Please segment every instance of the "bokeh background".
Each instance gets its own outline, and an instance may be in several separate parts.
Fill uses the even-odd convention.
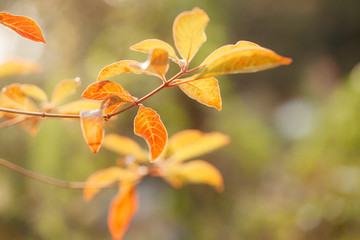
[[[128,50],[129,46],[149,38],[157,38],[173,44],[171,28],[174,18],[181,12],[198,6],[207,12],[211,20],[206,30],[208,39],[192,62],[193,66],[202,61],[213,50],[225,44],[246,40],[260,44],[294,60],[291,65],[257,73],[219,77],[223,103],[221,112],[206,107],[188,98],[178,89],[171,89],[159,93],[144,103],[158,112],[171,135],[181,130],[195,128],[206,132],[219,131],[230,136],[232,140],[228,146],[201,158],[214,164],[223,173],[226,190],[220,194],[207,185],[190,185],[176,191],[159,179],[146,178],[140,185],[140,208],[123,239],[179,239],[315,240],[335,239],[340,240],[360,240],[360,67],[355,65],[360,61],[360,2],[356,0],[309,0],[299,1],[277,0],[222,0],[185,1],[181,0],[75,0],[0,0],[0,11],[31,17],[40,25],[47,41],[46,45],[23,39],[5,27],[0,26],[0,63],[13,56],[40,62],[43,70],[39,73],[0,79],[0,87],[16,82],[37,84],[50,95],[53,88],[62,79],[80,77],[83,84],[73,98],[78,99],[86,86],[95,81],[99,71],[108,64],[125,59],[146,60],[146,55]],[[89,203],[83,202],[81,191],[64,189],[39,183],[0,167],[0,239],[110,239],[106,224],[107,209],[115,190],[104,190]],[[116,155],[103,148],[97,155],[91,154],[82,137],[78,121],[48,119],[42,122],[39,132],[34,138],[17,126],[0,130],[0,157],[45,175],[72,181],[83,181],[94,171],[114,165]],[[160,84],[157,78],[129,74],[112,79],[136,96],[142,96]],[[132,134],[132,120],[136,112],[132,109],[120,116],[106,131],[131,137],[146,147],[144,140]],[[179,70],[173,65],[169,75]]]

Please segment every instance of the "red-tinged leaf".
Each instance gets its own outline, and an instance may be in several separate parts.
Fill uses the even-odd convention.
[[[40,88],[38,86],[31,84],[22,84],[21,87],[22,92],[26,95],[42,102],[47,102],[48,100],[46,93]]]
[[[111,96],[105,105],[106,106],[105,110],[105,114],[112,114],[118,111],[126,102],[123,101],[120,97],[116,96]]]
[[[11,29],[23,37],[37,42],[41,42],[46,43],[42,34],[41,30],[38,25],[35,21],[27,17],[23,16],[18,16],[12,15],[1,11],[0,16],[0,23]]]
[[[57,110],[59,113],[66,114],[78,114],[82,111],[92,110],[99,109],[101,106],[101,102],[97,102],[88,100],[76,100],[78,101],[71,102],[67,104],[61,106],[57,108]]]
[[[167,50],[166,50],[159,48],[155,48],[157,49],[153,49],[146,62],[138,64],[139,67],[147,74],[158,76],[163,79],[168,69],[169,65],[169,61],[168,54]]]
[[[144,138],[147,142],[149,146],[151,155],[150,160],[152,162],[156,160],[160,155],[163,151],[166,145],[167,139],[167,132],[158,114],[153,110],[140,105],[137,115],[134,121],[134,130],[135,134]]]
[[[84,189],[83,196],[86,201],[90,201],[101,189],[102,188],[108,186],[113,183],[117,181],[126,180],[132,180],[133,178],[134,177],[130,176],[134,174],[128,170],[118,167],[112,167],[105,169],[96,171],[96,172],[89,176],[87,180],[86,181],[86,188]]]
[[[175,51],[172,46],[165,42],[157,39],[148,39],[141,42],[130,47],[131,50],[143,52],[151,54],[150,53],[156,48],[160,48],[166,50],[168,53],[169,59],[170,57],[173,61],[181,66],[183,66],[182,65],[179,58],[176,55]]]
[[[5,62],[0,65],[0,77],[23,74],[34,73],[39,72],[41,68],[39,64],[30,61],[19,59],[13,59]]]
[[[117,96],[125,102],[134,102],[134,100],[132,96],[125,90],[120,85],[110,81],[102,81],[100,82],[96,82],[88,86],[86,90],[83,92],[82,97],[86,99],[93,100],[103,100],[108,99],[113,96]]]
[[[220,89],[218,85],[218,81],[213,77],[207,77],[199,79],[195,76],[179,80],[176,83],[180,88],[183,92],[191,98],[207,106],[215,108],[220,111],[222,107],[221,95],[220,94]],[[198,80],[192,80],[196,78]]]
[[[143,150],[138,143],[131,139],[126,137],[114,134],[109,134],[105,136],[103,146],[108,149],[126,157],[130,156],[134,156],[136,160],[143,161],[147,160],[147,155],[148,155],[147,151]]]
[[[199,133],[194,130],[190,130],[185,132],[181,132],[173,136],[169,141],[169,155],[168,160],[172,162],[180,162],[202,155],[213,151],[228,144],[230,142],[230,138],[228,136],[218,132],[206,133]]]
[[[101,109],[95,109],[97,110],[84,111],[80,112],[80,117],[81,127],[84,138],[86,142],[94,153],[98,152],[101,146],[103,140],[104,134],[104,128],[103,130],[104,121]]]
[[[120,61],[109,65],[103,68],[100,72],[97,78],[97,81],[103,81],[111,77],[119,75],[126,73],[135,73],[139,74],[142,73],[146,73],[141,68],[137,67],[139,63],[137,61],[129,60],[123,60],[125,61]]]
[[[219,56],[226,53],[231,51],[235,49],[238,49],[250,47],[257,47],[262,48],[259,45],[248,41],[239,41],[234,45],[230,44],[221,47],[212,52],[200,65],[200,66],[204,66],[206,65]]]
[[[289,58],[283,57],[268,49],[256,47],[250,47],[237,49],[232,50],[217,57],[207,64],[197,78],[202,78],[210,76],[214,76],[226,74],[245,73],[254,72],[268,69],[276,67],[282,65],[288,65],[293,61]]]
[[[135,186],[130,186],[123,184],[121,184],[119,193],[115,197],[112,201],[109,209],[108,220],[108,226],[113,239],[116,240],[121,240],[128,227],[130,223],[132,218],[136,212],[138,208],[138,198]]]
[[[66,98],[74,93],[76,89],[80,84],[80,78],[77,78],[73,79],[66,79],[57,84],[54,90],[53,90],[51,103],[54,105],[58,105],[60,103]]]
[[[209,21],[209,18],[205,12],[199,8],[195,7],[192,11],[187,11],[182,13],[178,15],[174,21],[173,28],[173,36],[175,45],[181,56],[186,62],[188,64],[192,59],[200,47],[206,40],[206,36],[204,30],[206,26]]]
[[[184,183],[188,183],[207,184],[215,187],[218,192],[223,191],[224,188],[222,175],[217,168],[210,164],[204,161],[200,160],[195,160],[189,162],[178,164],[174,164],[170,165],[166,168],[163,169],[163,175],[165,180],[171,184],[175,188],[180,188]]]

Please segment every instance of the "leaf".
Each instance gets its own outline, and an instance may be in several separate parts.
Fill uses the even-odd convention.
[[[80,112],[80,117],[81,127],[84,138],[86,142],[94,153],[98,152],[101,146],[103,139],[104,135],[104,131],[103,127],[104,123],[103,117],[101,109],[98,109],[94,110],[84,111]]]
[[[21,84],[12,84],[2,88],[1,94],[2,96],[3,107],[4,107],[21,110],[31,111],[35,111],[38,109],[37,108],[33,101],[27,97],[21,88]],[[8,115],[12,115],[14,114],[10,114]]]
[[[239,41],[234,45],[230,44],[221,47],[212,52],[200,65],[200,66],[204,66],[219,56],[232,50],[250,47],[257,47],[262,48],[259,45],[248,41]]]
[[[59,113],[66,114],[78,114],[82,111],[99,109],[101,107],[101,103],[99,102],[92,101],[86,100],[77,100],[61,106],[57,109]]]
[[[150,162],[155,161],[160,155],[163,151],[166,145],[167,139],[167,132],[158,114],[153,110],[140,105],[137,115],[134,121],[134,130],[135,134],[144,138],[149,146],[151,155],[150,158]]]
[[[41,42],[46,43],[46,42],[43,37],[41,30],[35,21],[27,17],[23,16],[18,16],[12,15],[1,11],[0,16],[0,23],[11,29],[23,37],[37,42]]]
[[[0,65],[0,77],[2,77],[14,75],[25,74],[39,72],[41,68],[39,64],[33,63],[33,62],[20,59],[13,59],[7,61]]]
[[[47,96],[43,90],[37,86],[32,84],[22,84],[21,87],[22,92],[26,95],[42,102],[47,102],[48,100]]]
[[[196,79],[196,75],[189,78],[182,79],[179,81],[177,81],[177,84],[183,92],[191,98],[207,106],[216,108],[219,112],[222,108],[222,104],[219,86],[218,85],[218,81],[213,77],[207,77],[199,79],[192,81],[192,79]]]
[[[101,189],[102,188],[108,186],[114,182],[117,181],[130,179],[129,172],[128,170],[118,167],[112,167],[105,169],[96,171],[96,172],[90,175],[86,181],[86,187],[84,190],[83,196],[86,201],[90,201]]]
[[[80,78],[76,78],[74,79],[68,79],[64,80],[57,84],[52,94],[52,98],[51,102],[53,105],[57,105],[63,101],[66,98],[74,93],[76,89],[80,84]]]
[[[135,73],[139,74],[140,73],[144,73],[144,71],[138,67],[137,67],[139,63],[137,61],[129,60],[123,60],[125,61],[120,61],[109,65],[103,68],[100,72],[98,76],[97,81],[103,81],[111,77],[126,73]]]
[[[103,100],[108,99],[113,96],[117,96],[121,99],[126,102],[134,102],[134,100],[132,96],[125,90],[120,85],[110,81],[103,81],[99,82],[96,82],[88,86],[87,89],[83,92],[82,97],[86,99],[93,100]]]
[[[137,142],[129,138],[115,134],[109,134],[105,136],[103,145],[104,147],[121,155],[128,156],[134,156],[136,160],[138,160],[143,161],[147,159],[147,152],[142,149]]]
[[[108,226],[113,239],[120,240],[123,236],[129,225],[132,218],[136,212],[138,208],[138,198],[136,190],[134,186],[125,186],[123,183],[120,187],[119,192],[112,201],[109,209],[108,220]]]
[[[199,134],[195,130],[185,132],[181,132],[173,136],[169,141],[169,155],[168,160],[174,162],[179,162],[187,160],[210,152],[222,147],[230,142],[230,138],[228,136],[218,132],[207,133],[203,133]]]
[[[214,59],[205,66],[202,71],[198,76],[199,79],[204,77],[221,75],[225,74],[246,73],[259,71],[268,69],[276,67],[282,65],[288,65],[293,61],[289,58],[283,57],[268,49],[256,47],[249,47],[245,48],[235,49],[219,56]]]
[[[185,183],[201,183],[210,185],[215,187],[218,192],[223,191],[224,188],[222,175],[214,166],[204,161],[200,160],[196,160],[185,163],[169,165],[164,171],[164,179],[168,182],[175,188],[180,188]]]
[[[192,11],[186,11],[178,15],[174,21],[173,28],[173,37],[175,45],[181,56],[186,62],[188,64],[192,59],[200,47],[206,40],[206,36],[204,30],[206,26],[209,21],[209,18],[205,12],[199,8],[195,7]]]
[[[173,61],[181,66],[182,65],[179,59],[176,55],[175,51],[172,46],[165,42],[157,39],[147,39],[130,47],[131,50],[143,52],[147,53],[151,53],[153,49],[157,48],[161,48],[166,50],[168,53],[169,59],[170,57]]]
[[[152,75],[158,76],[163,79],[169,67],[169,65],[168,52],[165,50],[160,48],[156,48],[154,49],[153,49],[147,60],[143,63],[138,64],[138,65],[141,69],[145,71],[144,73]]]

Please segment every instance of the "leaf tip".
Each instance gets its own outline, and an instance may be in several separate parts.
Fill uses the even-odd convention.
[[[293,60],[291,58],[283,57],[282,62],[286,65],[287,65],[291,64]]]

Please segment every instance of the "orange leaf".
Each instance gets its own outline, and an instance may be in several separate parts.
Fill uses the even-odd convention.
[[[213,77],[207,77],[199,79],[192,81],[192,79],[196,79],[196,75],[189,78],[182,79],[176,82],[177,84],[183,92],[191,98],[205,105],[210,107],[214,107],[220,111],[222,107],[222,103],[220,94],[220,90],[218,85],[218,81]]]
[[[88,201],[92,199],[94,195],[98,193],[101,188],[104,187],[108,186],[114,182],[117,181],[123,180],[127,180],[129,177],[129,171],[125,169],[118,167],[112,167],[105,169],[96,171],[96,172],[90,175],[86,181],[86,188],[84,189],[84,193],[83,195],[85,200]]]
[[[204,66],[219,56],[223,54],[231,51],[231,50],[244,48],[251,47],[257,47],[261,48],[259,45],[248,41],[239,41],[234,45],[230,44],[221,47],[212,52],[204,61],[204,62],[200,64],[200,66]]]
[[[160,48],[157,48],[153,49],[147,60],[143,63],[138,64],[139,67],[147,74],[158,76],[163,79],[168,69],[169,65],[169,61],[168,54],[167,50],[165,50]]]
[[[99,109],[101,107],[101,103],[93,101],[85,100],[77,100],[61,106],[57,108],[58,112],[64,114],[78,114],[82,111]]]
[[[33,101],[26,96],[21,87],[23,85],[19,84],[10,84],[12,85],[5,86],[1,91],[3,106],[4,107],[21,110],[31,111],[35,111],[38,109],[37,108]]]
[[[103,68],[100,72],[98,76],[97,81],[103,81],[111,77],[126,73],[135,73],[139,74],[140,73],[144,73],[144,71],[138,67],[137,67],[139,63],[137,61],[129,60],[123,60],[125,61],[120,61],[109,65]]]
[[[110,81],[102,81],[100,82],[96,82],[88,86],[86,90],[83,92],[82,97],[86,99],[95,100],[103,100],[108,99],[113,96],[116,96],[126,102],[134,102],[134,100],[129,93],[125,90],[120,85]]]
[[[13,75],[23,74],[39,72],[40,70],[40,65],[32,62],[20,59],[13,59],[7,61],[0,65],[0,77],[8,76]]]
[[[150,160],[152,162],[158,158],[163,151],[166,145],[167,139],[167,132],[158,114],[153,110],[140,105],[137,115],[134,121],[134,130],[135,134],[144,138],[149,146],[151,155]]]
[[[84,138],[86,142],[94,153],[98,152],[101,146],[103,139],[104,135],[104,131],[103,127],[104,123],[103,117],[101,109],[98,109],[94,110],[84,111],[80,112],[81,127]]]
[[[170,138],[169,143],[169,161],[178,162],[184,161],[193,158],[210,152],[222,147],[230,142],[230,138],[228,136],[218,132],[206,133],[202,133],[195,130],[190,130],[186,131],[183,131],[177,134]]]
[[[147,152],[140,147],[138,143],[131,139],[126,137],[114,134],[109,134],[105,136],[103,146],[108,149],[113,151],[121,155],[128,156],[134,156],[136,160],[138,160],[143,161],[147,159]]]
[[[36,85],[28,84],[22,84],[21,87],[22,92],[28,96],[38,100],[42,102],[47,102],[48,100],[47,96],[43,90],[37,86]]]
[[[51,103],[54,105],[58,105],[60,103],[66,98],[74,93],[76,89],[80,84],[80,78],[77,78],[73,79],[66,79],[57,84],[54,90],[53,90]]]
[[[206,26],[209,21],[207,14],[202,10],[196,7],[191,11],[187,11],[182,13],[178,15],[174,21],[173,28],[173,37],[175,45],[179,52],[181,56],[186,62],[188,64],[192,59],[200,47],[206,40],[206,36],[204,30]]]
[[[130,47],[131,50],[143,52],[147,53],[151,53],[153,49],[157,48],[161,48],[167,51],[170,58],[176,63],[180,65],[182,65],[179,59],[176,55],[175,51],[172,46],[165,42],[157,39],[148,39],[141,42]]]
[[[136,212],[138,208],[138,198],[136,190],[134,186],[125,186],[123,183],[119,192],[112,201],[109,209],[108,220],[108,226],[113,239],[121,240],[124,234],[128,227],[133,216]]]
[[[35,21],[27,17],[23,16],[15,16],[1,11],[0,16],[0,23],[11,29],[23,37],[24,37],[37,42],[41,42],[46,43],[46,42],[43,37],[41,30]]]
[[[255,72],[272,68],[282,65],[288,65],[293,61],[289,58],[283,57],[268,49],[257,47],[249,47],[247,48],[242,48],[233,50],[223,54],[217,57],[207,64],[200,74],[199,74],[198,78],[203,78],[209,76],[213,76],[226,74],[243,73]]]
[[[224,190],[223,179],[221,173],[212,165],[204,161],[200,160],[196,160],[185,163],[169,165],[163,172],[165,180],[169,182],[174,188],[180,188],[185,183],[200,183],[207,184],[213,186],[220,192]]]

